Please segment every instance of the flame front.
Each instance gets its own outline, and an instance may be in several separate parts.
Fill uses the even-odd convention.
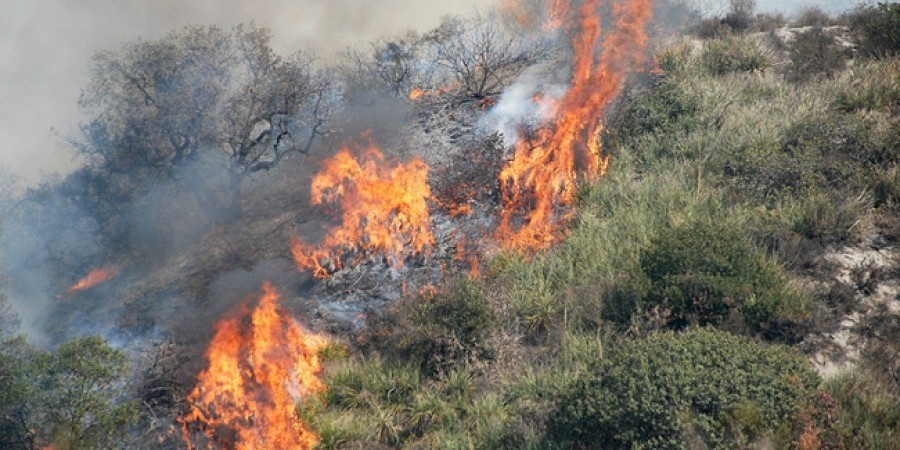
[[[319,440],[296,416],[296,404],[303,397],[324,390],[324,385],[319,378],[321,370],[318,352],[326,343],[324,337],[306,332],[293,320],[278,309],[279,294],[270,284],[264,283],[263,294],[254,310],[250,311],[246,305],[217,324],[215,335],[207,351],[208,368],[198,375],[196,386],[188,397],[190,411],[178,421],[182,427],[183,437],[189,448],[195,448],[193,436],[195,431],[200,431],[208,438],[207,448],[264,449],[311,449]]]
[[[99,268],[91,270],[88,275],[78,281],[67,289],[66,293],[69,294],[90,289],[108,281],[117,275],[118,269],[115,267],[110,266],[110,267]]]
[[[324,163],[324,168],[312,181],[312,201],[313,205],[328,204],[339,204],[342,211],[342,223],[328,234],[318,247],[308,246],[298,239],[291,241],[292,253],[299,270],[311,270],[316,277],[323,278],[343,267],[344,262],[357,263],[376,254],[385,257],[392,266],[401,266],[407,257],[425,252],[434,245],[428,203],[431,193],[427,180],[429,167],[419,158],[404,164],[390,165],[376,146],[371,141],[358,158],[354,157],[350,147],[346,147]]]
[[[603,40],[603,51],[598,59],[595,55],[601,36],[601,19],[598,13],[600,0],[586,0],[580,10],[580,30],[573,43],[574,55],[572,80],[569,92],[554,106],[555,120],[539,129],[532,137],[521,139],[515,146],[513,158],[501,172],[500,177],[504,206],[497,236],[505,248],[523,251],[534,251],[547,248],[562,237],[562,226],[574,213],[572,207],[579,179],[594,179],[604,175],[609,159],[601,154],[602,116],[623,82],[629,68],[639,64],[645,53],[647,38],[644,27],[651,14],[651,0],[630,0],[612,5],[615,27]],[[548,0],[556,18],[570,10],[568,0]],[[550,24],[561,24],[565,21],[551,17]]]

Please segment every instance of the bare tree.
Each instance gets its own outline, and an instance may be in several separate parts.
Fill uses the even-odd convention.
[[[411,90],[420,87],[427,82],[427,68],[423,60],[424,44],[422,36],[414,32],[409,32],[403,35],[388,39],[383,39],[370,43],[366,48],[350,48],[345,53],[345,60],[350,64],[346,71],[346,77],[354,87],[379,91],[386,91],[396,95],[407,96]]]
[[[510,32],[504,28],[496,17],[491,16],[467,20],[456,18],[446,18],[441,25],[429,35],[436,52],[436,62],[448,72],[452,83],[452,90],[459,102],[477,101],[496,96],[525,69],[548,55],[550,47],[546,41],[526,39],[523,35]]]

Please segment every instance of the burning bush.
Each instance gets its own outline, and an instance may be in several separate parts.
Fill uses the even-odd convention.
[[[323,386],[318,377],[320,370],[318,353],[325,345],[324,337],[305,332],[292,318],[285,316],[278,305],[279,293],[268,283],[263,286],[263,294],[255,308],[251,311],[244,305],[217,324],[217,330],[207,352],[208,368],[198,375],[196,388],[189,394],[190,409],[180,420],[184,439],[189,448],[193,448],[198,436],[205,436],[205,444],[240,449],[273,448],[311,449],[319,439],[295,416],[296,404],[302,399],[323,390]]]

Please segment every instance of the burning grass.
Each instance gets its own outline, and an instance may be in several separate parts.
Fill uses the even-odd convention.
[[[380,257],[386,259],[389,265],[396,267],[402,266],[407,258],[427,252],[434,243],[428,205],[431,193],[427,180],[429,168],[421,159],[415,159],[407,163],[389,163],[375,144],[371,141],[363,148],[349,145],[325,162],[322,171],[313,178],[311,192],[313,205],[339,205],[342,223],[332,230],[318,246],[310,246],[297,239],[291,241],[291,250],[299,270],[311,270],[314,276],[322,279],[347,264],[358,264],[367,258]]]
[[[246,304],[217,324],[216,333],[207,351],[208,367],[197,376],[197,385],[187,398],[191,408],[180,420],[184,440],[189,448],[202,448],[197,442],[203,442],[208,446],[241,449],[277,448],[312,449],[318,441],[318,437],[296,418],[296,402],[325,389],[319,378],[321,368],[318,353],[327,344],[324,337],[304,330],[278,306],[279,293],[267,282],[262,288],[262,295],[254,309],[250,310]]]
[[[609,161],[601,152],[600,138],[603,114],[619,90],[627,72],[642,61],[647,42],[644,26],[651,14],[651,1],[635,0],[613,6],[615,29],[604,38],[604,49],[598,60],[595,55],[601,36],[601,18],[598,12],[599,1],[591,0],[584,3],[580,9],[579,32],[573,40],[574,57],[572,83],[564,98],[556,104],[552,115],[555,119],[538,130],[533,137],[523,139],[516,143],[513,158],[500,175],[504,206],[497,236],[505,248],[526,251],[542,250],[557,242],[564,235],[562,227],[573,215],[572,205],[579,181],[596,179],[604,174]],[[558,10],[569,11],[569,5],[565,2],[557,2]]]

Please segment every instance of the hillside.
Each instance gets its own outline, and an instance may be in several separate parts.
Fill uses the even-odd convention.
[[[398,35],[347,52],[341,64],[324,67],[309,55],[275,56],[265,29],[188,27],[157,41],[133,43],[95,58],[95,80],[84,90],[85,134],[71,140],[88,161],[81,171],[33,190],[3,209],[0,381],[0,448],[321,448],[900,449],[900,7],[896,4],[860,6],[834,18],[814,9],[792,19],[754,12],[751,2],[735,1],[726,16],[697,19],[683,3],[630,0],[610,5],[589,1],[511,2],[485,17],[448,18],[431,33]]]

